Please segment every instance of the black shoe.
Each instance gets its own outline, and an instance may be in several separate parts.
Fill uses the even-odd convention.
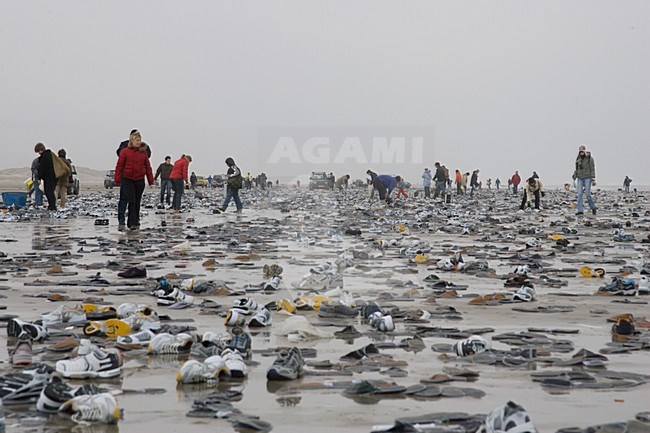
[[[131,267],[122,272],[118,273],[118,276],[124,278],[143,278],[147,276],[146,268],[142,266],[138,266],[134,267]]]
[[[584,215],[584,212],[577,212],[576,215]]]
[[[595,215],[597,214],[597,209],[595,208],[592,209],[592,214]]]

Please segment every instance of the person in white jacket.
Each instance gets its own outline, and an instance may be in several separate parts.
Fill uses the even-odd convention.
[[[538,178],[531,177],[524,183],[524,193],[520,209],[524,210],[526,206],[527,207],[531,207],[531,201],[534,196],[534,209],[539,210],[540,208],[540,195],[544,198],[545,194],[542,183]]]

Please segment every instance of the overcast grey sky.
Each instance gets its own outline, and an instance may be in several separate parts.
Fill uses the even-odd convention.
[[[116,146],[135,127],[152,146],[154,167],[169,153],[175,160],[182,152],[191,154],[195,161],[190,168],[200,174],[223,172],[225,156],[233,156],[244,171],[266,171],[270,176],[308,172],[313,168],[303,157],[299,164],[265,164],[278,142],[269,130],[285,137],[294,135],[298,153],[303,156],[305,136],[331,133],[332,160],[345,135],[383,136],[418,134],[418,127],[431,131],[424,139],[426,161],[379,167],[419,180],[420,170],[438,160],[467,172],[480,167],[483,179],[509,176],[517,168],[524,176],[536,169],[547,183],[560,184],[570,179],[578,146],[584,143],[594,154],[600,184],[620,184],[627,173],[638,184],[650,184],[650,1],[644,1],[249,1],[4,1],[0,2],[1,95],[0,137],[3,153],[0,168],[28,166],[34,157],[33,145],[40,140],[53,149],[64,147],[77,165],[100,169],[114,168]],[[363,143],[368,164],[345,161],[330,166],[337,173],[348,172],[360,178],[372,164],[368,143]]]

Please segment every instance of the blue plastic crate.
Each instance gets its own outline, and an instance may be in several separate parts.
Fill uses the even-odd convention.
[[[18,206],[22,207],[26,206],[28,194],[25,192],[3,192],[2,195],[3,204],[7,207],[12,206]]]

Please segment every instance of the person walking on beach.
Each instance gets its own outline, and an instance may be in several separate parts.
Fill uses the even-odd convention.
[[[518,191],[518,186],[520,183],[521,182],[521,178],[517,170],[515,173],[512,177],[511,179],[511,183],[513,187],[513,195],[517,195]]]
[[[490,178],[488,178],[487,181],[487,186],[488,190],[491,190],[492,179]]]
[[[118,228],[124,229],[125,225],[126,213],[128,202],[124,185],[121,181],[115,183],[120,186],[120,192],[118,204]],[[130,142],[131,138],[121,142],[118,147],[116,153],[119,159],[120,154],[123,149],[127,148]],[[151,147],[145,143],[141,143],[146,145],[146,151],[149,159],[151,157]],[[141,136],[140,132],[136,128],[130,131],[129,138],[136,133]]]
[[[497,190],[497,192],[500,188],[500,186],[501,182],[499,178],[498,177],[495,181],[495,186]]]
[[[530,177],[525,183],[523,188],[524,192],[522,201],[520,207],[521,210],[524,210],[526,206],[531,208],[531,201],[534,196],[534,210],[540,210],[540,195],[544,198],[545,194],[542,183],[538,178]]]
[[[231,200],[234,199],[236,206],[236,213],[242,213],[243,207],[239,195],[239,191],[243,185],[243,177],[240,170],[235,163],[234,158],[229,157],[224,161],[228,167],[227,174],[228,178],[227,183],[226,195],[223,203],[219,210],[225,212]]]
[[[630,189],[630,185],[632,181],[632,179],[627,176],[626,176],[623,183],[625,193],[629,193]]]
[[[473,197],[474,190],[480,187],[478,179],[479,169],[477,169],[473,171],[470,182],[471,191],[470,192],[470,197]]]
[[[466,194],[466,192],[470,177],[470,173],[468,172],[466,172],[462,175],[461,180],[462,178],[462,183],[461,188],[463,192],[463,194]]]
[[[34,206],[39,207],[43,205],[43,192],[40,188],[39,173],[38,175],[39,161],[39,156],[32,161],[31,168],[31,179],[33,184],[30,193],[34,192]]]
[[[197,181],[198,181],[197,176],[195,173],[196,172],[192,172],[190,176],[190,185],[191,189],[195,190],[196,189]]]
[[[143,143],[140,133],[137,131],[131,135],[127,147],[121,150],[115,170],[114,180],[116,184],[121,184],[121,188],[124,188],[127,199],[128,214],[127,219],[127,228],[131,230],[137,230],[140,226],[140,214],[141,200],[145,187],[145,176],[150,186],[154,184],[154,178],[147,150],[147,145]]]
[[[572,177],[577,183],[577,211],[576,215],[583,215],[584,213],[583,194],[586,195],[587,201],[593,215],[596,215],[597,209],[591,195],[591,186],[595,184],[596,177],[595,170],[595,162],[590,152],[587,152],[585,147],[583,144],[579,149],[578,155],[575,162],[575,169]]]
[[[55,211],[57,210],[56,205],[56,200],[55,191],[57,180],[53,164],[53,156],[51,150],[46,148],[43,143],[37,143],[35,146],[34,151],[39,154],[38,161],[39,159],[38,168],[38,178],[44,182],[44,193],[48,202],[48,210]]]
[[[451,188],[451,182],[450,177],[449,170],[443,163],[442,167],[444,171],[445,175],[445,191],[443,191],[443,194],[446,194],[447,190]]]
[[[433,179],[435,182],[434,193],[433,198],[436,199],[442,193],[444,197],[446,190],[446,176],[445,171],[440,162],[435,162],[434,167],[435,165],[436,171]]]
[[[180,213],[182,196],[184,193],[185,185],[189,184],[188,175],[188,171],[189,165],[192,160],[192,156],[183,154],[174,164],[170,175],[170,179],[174,193],[172,201],[172,210]]]
[[[57,153],[58,157],[67,165],[70,174],[67,176],[62,176],[58,178],[55,190],[55,197],[60,198],[61,208],[65,208],[67,196],[67,190],[71,180],[72,176],[72,172],[71,161],[66,158],[66,153],[65,149],[60,149]]]
[[[430,193],[430,187],[432,179],[431,171],[427,168],[425,168],[423,174],[422,174],[424,193],[424,198],[426,199],[430,198],[431,194]]]
[[[171,164],[171,156],[166,156],[164,162],[159,165],[155,174],[154,180],[158,179],[159,175],[161,180],[160,187],[160,205],[163,206],[165,202],[165,195],[167,205],[170,205],[171,187],[170,175],[173,168],[173,164]]]
[[[461,172],[457,169],[455,171],[455,180],[457,192],[457,195],[461,195],[462,193],[462,176]]]

